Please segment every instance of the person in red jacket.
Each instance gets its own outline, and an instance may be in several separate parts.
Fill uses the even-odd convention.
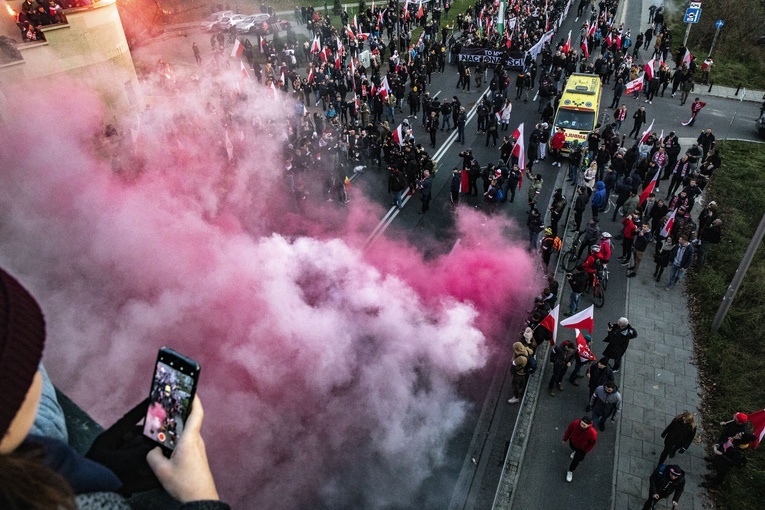
[[[706,102],[701,101],[697,96],[691,106],[692,116],[687,126],[693,126],[695,122],[697,115],[702,108],[706,106]]]
[[[637,228],[633,220],[633,214],[628,214],[622,221],[623,227],[622,255],[619,259],[622,265],[628,265],[632,252],[633,243],[637,232]]]
[[[568,469],[566,476],[567,482],[571,482],[573,478],[573,472],[586,455],[593,449],[597,441],[598,433],[592,425],[592,422],[589,416],[585,416],[580,419],[576,419],[569,424],[563,436],[563,446],[568,442],[573,453],[569,456],[572,460]]]
[[[564,146],[565,140],[565,134],[562,128],[558,127],[550,142],[550,147],[551,147],[554,159],[552,166],[556,166],[561,167],[562,150]]]

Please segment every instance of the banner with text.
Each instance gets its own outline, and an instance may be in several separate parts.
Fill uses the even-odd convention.
[[[500,63],[504,64],[506,69],[515,70],[521,70],[523,67],[525,54],[522,52],[507,52],[498,50],[479,48],[467,48],[463,47],[460,51],[459,56],[459,61],[464,62],[468,65],[482,63],[490,65],[495,65]]]

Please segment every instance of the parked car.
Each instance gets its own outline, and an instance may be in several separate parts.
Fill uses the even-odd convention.
[[[219,29],[219,22],[225,17],[235,15],[234,11],[227,10],[229,11],[221,11],[213,13],[205,20],[200,24],[201,28],[205,31],[215,31]]]
[[[291,23],[286,20],[278,20],[274,21],[270,21],[262,24],[255,29],[254,33],[258,35],[264,36],[270,34],[275,34],[290,27]]]
[[[237,33],[244,34],[254,34],[256,29],[262,26],[263,23],[269,19],[269,15],[263,13],[259,14],[248,16],[239,23],[237,25]]]
[[[223,31],[228,31],[235,27],[244,20],[248,16],[241,14],[232,14],[234,15],[223,17],[219,22],[219,29]]]

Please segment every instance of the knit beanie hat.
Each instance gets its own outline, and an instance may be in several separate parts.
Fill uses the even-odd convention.
[[[37,302],[19,282],[0,268],[0,438],[5,434],[23,403],[37,371],[42,355],[45,339],[45,325],[42,312]]]

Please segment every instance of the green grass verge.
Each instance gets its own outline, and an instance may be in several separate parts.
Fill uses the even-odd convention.
[[[752,45],[750,38],[761,34],[757,33],[743,35],[737,32],[731,32],[727,37],[719,37],[712,54],[714,65],[712,72],[712,81],[717,85],[736,87],[740,84],[749,89],[765,90],[765,46]],[[714,31],[714,21],[717,16],[727,18],[724,11],[725,3],[714,5],[715,9],[704,9],[703,20],[691,27],[688,42],[688,47],[693,55],[697,56],[699,68],[709,53]],[[686,3],[673,0],[664,4],[667,11],[665,18],[672,34],[672,53],[682,44],[687,26],[683,21]],[[735,30],[735,24],[728,19],[726,30]],[[753,16],[760,16],[759,12],[753,12]],[[674,62],[673,57],[669,56],[669,61]]]
[[[724,233],[722,242],[711,250],[705,266],[701,271],[691,273],[688,280],[689,300],[704,393],[702,412],[706,429],[715,439],[719,429],[718,422],[729,419],[735,411],[751,412],[765,407],[765,388],[761,378],[765,371],[765,335],[761,329],[765,319],[765,250],[761,245],[720,330],[712,333],[711,324],[722,298],[755,231],[765,209],[765,187],[756,184],[762,182],[762,170],[765,166],[765,154],[763,144],[727,141],[720,143],[724,165],[717,171],[707,191],[707,200],[714,200],[719,204]],[[765,445],[759,449],[747,453],[748,465],[742,470],[732,471],[720,492],[714,494],[720,509],[753,510],[763,508],[762,490],[765,486]]]

